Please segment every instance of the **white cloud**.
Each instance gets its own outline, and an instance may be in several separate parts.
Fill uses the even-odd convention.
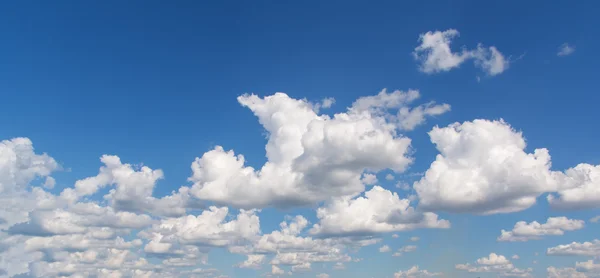
[[[499,74],[503,72],[508,69],[509,63],[499,51],[493,46],[485,49],[482,45],[478,45],[477,49],[471,53],[475,60],[475,65],[479,67],[490,76],[494,76]]]
[[[415,242],[420,240],[420,238],[415,236],[416,237],[411,237],[410,240],[411,241]]]
[[[400,236],[398,234],[394,234],[393,233],[392,238],[397,238]]]
[[[45,181],[43,185],[43,187],[47,189],[53,189],[56,183],[55,179],[52,177],[48,176]]]
[[[509,68],[509,63],[494,45],[486,49],[482,44],[478,44],[477,48],[473,50],[468,50],[464,48],[459,52],[452,52],[450,45],[453,39],[459,36],[459,32],[453,28],[445,31],[430,31],[419,36],[420,45],[416,47],[413,53],[414,58],[420,63],[419,68],[421,71],[429,74],[434,73],[448,71],[452,69],[457,68],[467,60],[473,59],[476,65],[489,75],[493,76],[501,73]]]
[[[550,157],[546,149],[536,149],[531,153],[525,153],[525,141],[521,133],[514,130],[504,121],[475,120],[471,122],[455,123],[443,128],[435,127],[428,134],[440,153],[422,178],[413,185],[419,197],[419,206],[425,209],[455,212],[485,214],[517,212],[528,208],[536,203],[536,198],[544,192],[555,191],[558,187],[557,177],[561,174],[550,171]]]
[[[54,171],[59,169],[58,163],[51,157],[46,154],[35,154],[32,142],[27,138],[15,138],[10,140],[4,140],[0,142],[0,194],[7,195],[23,190],[36,178],[41,178],[48,177]]]
[[[75,200],[83,197],[95,194],[99,189],[109,185],[116,185],[104,198],[110,201],[112,206],[118,210],[136,212],[146,212],[158,215],[175,216],[179,216],[185,214],[187,208],[200,208],[199,203],[195,202],[189,194],[189,188],[185,187],[180,188],[178,192],[173,192],[173,194],[159,199],[153,197],[152,194],[157,181],[163,178],[163,173],[160,169],[154,170],[145,165],[140,167],[129,164],[123,164],[118,156],[110,155],[105,155],[101,157],[101,162],[105,165],[100,168],[98,175],[79,180],[75,184],[75,189],[70,188],[64,189],[60,196],[66,196],[73,195]]]
[[[162,235],[165,241],[171,243],[177,242],[185,245],[192,244],[203,244],[211,246],[228,246],[240,242],[250,241],[259,237],[260,229],[259,219],[254,210],[247,211],[241,210],[234,220],[226,221],[229,211],[227,207],[218,208],[213,206],[198,216],[189,215],[177,218],[169,218],[161,220],[160,223],[153,225],[151,230],[153,234],[157,233]]]
[[[571,278],[588,278],[589,276],[576,270],[575,268],[556,268],[552,266],[551,266],[547,268],[547,277],[550,278],[562,278],[566,277]]]
[[[271,273],[275,275],[281,275],[285,274],[285,271],[277,266],[276,265],[272,265],[272,268]]]
[[[317,216],[319,219],[319,223],[315,224],[310,231],[312,234],[329,235],[342,235],[365,234],[410,230],[418,228],[450,228],[450,223],[446,220],[440,220],[436,214],[420,212],[411,207],[409,199],[400,199],[397,193],[394,193],[379,186],[375,186],[370,190],[364,193],[364,197],[351,198],[345,197],[332,200],[323,207],[317,209]]]
[[[258,195],[249,194],[248,206],[268,206],[293,200],[291,206],[323,200],[329,204],[330,198],[351,198],[364,190],[363,173],[367,183],[373,183],[376,172],[388,169],[400,173],[413,161],[409,156],[410,139],[397,135],[402,128],[396,114],[383,111],[408,107],[409,103],[400,101],[399,106],[392,103],[403,98],[419,98],[418,92],[407,93],[399,91],[389,94],[384,91],[371,101],[361,98],[347,112],[332,116],[318,116],[307,102],[294,100],[282,94],[266,100],[250,96],[240,97],[240,102],[252,109],[272,136],[267,146],[268,161],[260,172],[248,172],[242,162],[235,173],[219,167],[228,163],[227,153],[218,148],[204,156],[216,155],[204,166],[201,159],[193,163],[193,187],[184,186],[163,197],[155,197],[155,188],[164,176],[162,170],[143,165],[124,163],[117,155],[104,155],[100,158],[102,165],[95,175],[78,179],[72,186],[66,186],[57,196],[45,190],[53,188],[57,182],[50,174],[61,168],[53,158],[45,154],[36,154],[29,139],[23,138],[1,141],[0,146],[0,263],[0,270],[7,275],[94,277],[197,277],[220,275],[216,269],[189,268],[207,263],[211,249],[220,248],[246,256],[236,267],[257,269],[269,261],[279,274],[284,266],[289,266],[292,272],[309,271],[313,263],[331,263],[336,268],[361,260],[348,255],[362,247],[379,243],[377,228],[369,235],[334,235],[322,239],[305,236],[310,223],[302,216],[291,217],[281,224],[281,229],[267,233],[261,232],[257,209],[233,211],[219,203],[237,204],[235,199],[228,199],[248,192],[226,191],[232,182],[240,182],[235,186]],[[379,219],[394,230],[447,225],[446,221],[438,220],[436,215],[415,212],[407,201],[386,191],[393,199],[388,219]],[[224,202],[204,196],[201,191],[214,180],[226,181],[212,188],[226,195]],[[217,203],[205,210],[202,201],[195,196]],[[257,189],[244,182],[257,180],[262,182]],[[322,102],[322,107],[331,106],[333,99]],[[423,222],[414,222],[413,215]],[[229,173],[237,177],[229,180]],[[342,137],[340,132],[351,132]],[[240,159],[232,156],[235,163]]]
[[[413,53],[415,58],[422,63],[420,66],[420,70],[426,73],[433,73],[443,71],[448,71],[461,65],[465,61],[470,58],[470,52],[464,50],[460,53],[454,53],[450,48],[451,40],[460,35],[456,29],[450,29],[442,32],[438,30],[434,32],[430,31],[419,36],[420,45],[416,47]]]
[[[474,265],[468,264],[458,264],[454,267],[457,269],[474,273],[497,273],[501,276],[520,277],[532,277],[532,268],[524,269],[520,269],[515,267],[505,256],[494,253],[490,253],[489,256],[478,259]]]
[[[548,248],[546,252],[547,255],[568,256],[600,256],[600,240],[596,239],[590,242],[578,243],[580,242],[573,242],[569,244],[561,245],[554,247]]]
[[[391,248],[387,245],[383,245],[383,246],[379,248],[379,252],[390,252],[391,250]]]
[[[323,99],[321,103],[321,107],[325,108],[329,108],[335,103],[335,99],[331,97]]]
[[[363,184],[368,185],[373,185],[377,183],[378,181],[377,176],[373,174],[365,173],[362,178],[361,181]]]
[[[599,276],[600,274],[600,263],[596,262],[598,261],[591,260],[587,260],[589,261],[580,262],[576,262],[576,269],[580,270],[584,272],[589,272],[598,273]]]
[[[408,278],[427,277],[440,276],[443,274],[441,273],[433,273],[426,270],[423,270],[419,269],[419,266],[414,266],[409,269],[405,271],[401,271],[394,273],[394,278]]]
[[[551,194],[547,196],[548,201],[552,207],[560,209],[579,209],[600,208],[600,165],[592,165],[583,163],[565,171],[564,178],[560,181],[565,184],[564,188],[556,193],[556,195]]]
[[[529,223],[522,221],[517,222],[511,231],[501,230],[501,236],[498,237],[498,241],[521,241],[536,240],[540,239],[544,236],[552,236],[563,235],[565,231],[572,231],[582,229],[584,226],[584,220],[579,220],[569,219],[565,217],[549,217],[545,224],[541,224],[536,221]]]
[[[345,113],[336,114],[333,118],[326,115],[317,115],[306,101],[293,99],[282,93],[260,98],[255,95],[245,95],[237,98],[241,104],[253,111],[270,136],[266,147],[268,162],[259,170],[246,166],[244,157],[225,150],[219,146],[203,155],[192,164],[193,175],[190,179],[194,184],[191,192],[200,199],[246,208],[256,208],[268,206],[286,207],[310,204],[326,200],[331,197],[356,194],[365,189],[360,180],[362,173],[367,170],[377,172],[386,169],[402,172],[413,161],[408,156],[410,139],[396,135],[397,126],[387,118],[390,114],[381,112],[384,107],[389,108],[392,102],[404,96],[388,95],[384,93],[390,100],[384,103],[365,101],[362,97]]]
[[[405,253],[408,253],[416,251],[417,247],[418,246],[412,245],[406,245],[408,246],[404,246],[398,249],[392,256],[397,257],[401,256]]]
[[[395,177],[391,174],[387,174],[385,177],[386,180],[391,181],[395,179]]]
[[[498,255],[494,253],[490,253],[489,257],[484,257],[480,258],[475,262],[480,265],[503,265],[510,264],[510,261],[505,257],[501,255]]]
[[[600,215],[598,216],[592,217],[589,221],[593,223],[598,223],[600,219]]]
[[[317,274],[316,277],[317,278],[329,278],[330,276],[328,274],[324,273],[319,273],[321,274]]]
[[[450,111],[451,107],[449,104],[437,104],[433,101],[414,107],[408,106],[420,97],[420,93],[415,90],[410,90],[406,92],[396,90],[389,94],[384,88],[378,95],[365,97],[360,98],[353,103],[352,110],[356,112],[364,111],[368,111],[374,115],[378,115],[387,119],[394,123],[398,129],[402,130],[409,131],[426,122],[426,117],[437,116]],[[388,114],[389,109],[397,109],[396,115]]]
[[[559,48],[559,52],[558,50],[557,56],[566,56],[570,55],[575,52],[575,46],[573,46],[567,43],[563,43]]]
[[[517,260],[515,259],[520,259],[520,257],[516,254],[511,257],[511,258]]]
[[[421,105],[413,108],[403,107],[399,110],[398,114],[398,118],[400,126],[403,130],[413,130],[417,126],[422,124],[425,122],[426,116],[435,116],[443,114],[450,111],[450,105],[444,104],[438,105],[432,102],[427,104]]]
[[[338,270],[342,270],[346,268],[344,264],[345,263],[339,262],[338,262],[334,264],[333,269]]]

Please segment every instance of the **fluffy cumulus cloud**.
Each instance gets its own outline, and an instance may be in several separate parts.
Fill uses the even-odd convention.
[[[563,172],[550,170],[550,157],[544,148],[526,152],[524,138],[503,121],[477,120],[434,129],[428,134],[440,153],[421,179],[413,184],[414,194],[401,195],[379,184],[403,181],[400,174],[413,162],[411,140],[401,134],[427,122],[427,118],[449,112],[450,105],[431,102],[413,104],[421,95],[415,90],[390,92],[384,90],[376,95],[358,98],[348,109],[331,116],[317,112],[335,103],[331,98],[315,104],[279,93],[265,97],[244,94],[237,101],[252,111],[268,134],[266,149],[267,161],[259,170],[247,165],[243,156],[218,146],[192,161],[189,182],[164,196],[155,196],[156,187],[165,182],[165,172],[147,165],[127,163],[115,155],[102,155],[98,172],[67,185],[51,175],[62,168],[51,156],[35,151],[29,138],[17,138],[0,142],[0,276],[57,277],[220,277],[222,271],[208,267],[210,255],[216,248],[240,258],[230,264],[237,270],[272,276],[316,275],[327,277],[321,267],[338,270],[362,260],[360,250],[366,246],[398,256],[417,250],[416,244],[393,248],[383,242],[383,236],[418,229],[449,229],[450,222],[437,215],[437,211],[487,214],[520,211],[533,205],[541,194],[550,192],[549,203],[556,208],[596,208],[598,166],[581,164]],[[518,222],[511,231],[503,231],[499,240],[524,241],[583,228],[583,221],[553,216],[543,224]],[[458,269],[473,272],[491,272],[506,276],[530,277],[532,270],[515,268],[504,256],[492,254],[472,264],[456,265]],[[264,232],[260,218],[263,208],[312,208],[313,215],[286,216],[277,228]],[[547,255],[572,255],[599,256],[599,243],[595,242],[574,243],[548,248]],[[442,275],[415,267],[395,273],[395,277],[425,277]],[[578,273],[591,273],[598,270],[597,260],[579,262],[572,268]],[[560,274],[570,269],[548,269]],[[407,241],[420,241],[418,236],[407,237]]]
[[[241,96],[238,101],[253,112],[270,135],[266,148],[268,161],[259,171],[245,165],[244,157],[217,147],[192,162],[191,186],[183,186],[162,197],[155,196],[155,189],[165,176],[162,170],[145,165],[124,162],[117,155],[104,155],[100,158],[101,166],[95,175],[79,179],[71,186],[54,189],[57,182],[50,174],[62,168],[50,155],[35,153],[31,140],[23,138],[1,141],[0,150],[0,276],[23,275],[37,277],[69,276],[74,277],[218,277],[222,272],[213,268],[197,267],[208,264],[208,254],[215,249],[222,249],[231,253],[244,256],[243,260],[232,263],[232,267],[266,272],[270,275],[289,275],[312,271],[314,264],[330,264],[335,270],[362,260],[354,254],[362,247],[381,243],[381,233],[426,228],[448,228],[449,222],[430,212],[421,212],[410,205],[414,198],[402,199],[397,194],[376,185],[364,193],[365,188],[377,183],[376,175],[381,170],[402,172],[411,164],[410,139],[399,134],[424,122],[426,117],[440,114],[448,110],[450,106],[430,103],[414,107],[409,105],[421,96],[417,91],[396,91],[389,93],[385,90],[375,96],[360,98],[345,112],[330,116],[317,114],[318,109],[331,107],[335,100],[327,98],[317,105],[306,101],[293,99],[282,93],[262,98],[252,95]],[[260,207],[291,207],[318,203],[322,205],[317,211],[318,223],[312,224],[303,216],[287,217],[276,230],[263,233],[259,217]],[[358,217],[356,223],[345,223],[349,213]],[[368,213],[361,216],[360,209]]]
[[[485,47],[480,43],[475,49],[469,50],[464,48],[459,52],[452,51],[450,45],[455,38],[459,36],[459,32],[453,28],[445,31],[430,31],[419,36],[419,41],[420,45],[415,48],[413,54],[414,58],[420,63],[419,68],[422,72],[429,73],[434,73],[448,71],[452,69],[457,68],[467,60],[473,60],[476,66],[489,75],[493,76],[501,73],[508,69],[509,63],[498,49],[495,46]]]
[[[582,220],[569,219],[565,217],[549,217],[545,224],[541,224],[536,221],[529,223],[522,221],[516,223],[511,231],[502,230],[501,234],[498,238],[498,241],[524,241],[541,239],[544,236],[554,236],[563,235],[567,231],[572,231],[584,228],[585,222]]]
[[[511,277],[533,277],[532,274],[533,269],[530,268],[526,269],[520,269],[515,267],[505,256],[496,254],[497,253],[491,253],[489,256],[480,258],[476,260],[475,264],[458,264],[454,267],[459,270],[471,272],[476,273],[495,273],[500,276]]]
[[[432,142],[440,152],[423,177],[413,185],[419,197],[419,206],[426,210],[482,214],[507,213],[521,211],[534,205],[541,194],[548,193],[548,202],[557,209],[579,209],[600,207],[600,165],[580,164],[564,171],[551,171],[551,158],[547,149],[538,147],[531,152],[525,151],[526,143],[522,133],[515,130],[503,120],[485,120],[479,119],[462,123],[455,123],[445,127],[434,127],[429,133]]]
[[[574,167],[566,170],[562,181],[566,186],[561,190],[554,194],[550,194],[547,198],[549,203],[555,208],[562,209],[581,209],[600,208],[600,165],[593,165],[582,163]]]
[[[564,256],[600,256],[600,240],[596,239],[590,242],[578,243],[580,242],[574,242],[567,244],[560,245],[553,247],[547,249],[547,255]]]
[[[376,172],[387,169],[402,173],[413,160],[409,155],[411,140],[397,133],[403,129],[411,129],[423,122],[426,115],[438,115],[448,110],[449,106],[444,104],[440,106],[431,103],[413,108],[408,105],[420,96],[417,91],[395,91],[389,94],[385,90],[377,95],[360,98],[345,112],[333,116],[316,114],[313,104],[304,100],[294,99],[283,93],[262,97],[251,95],[239,96],[238,102],[252,111],[269,135],[266,150],[267,161],[259,170],[246,165],[244,156],[218,146],[196,159],[192,165],[193,175],[190,179],[194,184],[190,192],[199,199],[245,208],[260,208],[268,206],[285,207],[313,204],[330,198],[357,194],[363,191],[365,186],[361,178],[364,171]]]
[[[443,273],[432,272],[428,272],[430,271],[420,269],[419,266],[414,266],[409,269],[405,271],[401,271],[394,273],[394,278],[409,278],[428,277],[441,276],[442,274]]]
[[[456,212],[467,212],[483,214],[503,213],[520,211],[530,207],[536,203],[536,198],[545,192],[558,190],[557,173],[550,171],[551,164],[549,152],[545,149],[535,149],[531,154],[525,151],[526,144],[521,132],[516,131],[504,121],[475,120],[470,122],[455,123],[445,127],[435,127],[428,134],[440,153],[425,174],[423,178],[415,183],[414,187],[420,199],[420,206],[426,209]]]
[[[332,200],[325,206],[317,209],[317,215],[319,222],[312,227],[311,233],[321,235],[361,235],[385,232],[402,231],[410,230],[418,228],[449,228],[450,224],[448,220],[439,219],[436,214],[428,212],[423,213],[410,206],[411,201],[408,199],[400,199],[397,193],[394,193],[379,186],[375,186],[370,190],[364,193],[364,197],[361,196],[356,198],[346,197]]]

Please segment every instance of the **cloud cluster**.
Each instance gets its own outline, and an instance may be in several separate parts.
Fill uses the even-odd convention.
[[[485,47],[481,44],[477,44],[477,48],[470,50],[464,48],[459,52],[453,52],[450,46],[453,39],[459,36],[459,32],[453,28],[445,31],[430,31],[419,36],[420,45],[415,48],[413,54],[414,58],[420,63],[419,68],[423,72],[431,74],[450,70],[458,67],[466,61],[472,59],[477,67],[478,67],[490,76],[498,75],[508,69],[509,63],[498,49],[493,46],[489,47]]]
[[[260,208],[268,206],[287,207],[313,204],[330,198],[357,194],[365,190],[360,178],[365,170],[376,172],[385,169],[390,169],[396,172],[403,172],[412,161],[409,153],[411,140],[396,133],[402,129],[411,129],[424,122],[425,116],[441,114],[449,110],[448,104],[438,105],[431,103],[413,108],[407,106],[419,97],[418,91],[395,91],[388,94],[384,89],[379,95],[360,98],[344,113],[336,114],[332,117],[315,113],[314,105],[304,100],[294,99],[283,93],[261,98],[255,95],[243,95],[238,98],[238,102],[251,110],[268,133],[268,142],[266,146],[267,162],[258,170],[246,165],[244,157],[219,146],[206,153],[192,164],[193,176],[189,179],[194,183],[190,193],[199,199],[242,208]]]
[[[381,252],[391,252],[392,248],[381,243],[383,234],[419,229],[449,229],[450,222],[438,216],[438,212],[489,214],[521,211],[533,205],[541,194],[549,193],[548,202],[556,208],[572,209],[597,207],[600,200],[598,189],[600,166],[580,164],[563,172],[551,170],[550,156],[545,148],[527,152],[524,137],[504,121],[477,120],[434,128],[428,133],[439,153],[427,171],[413,186],[416,194],[404,197],[380,185],[377,176],[382,170],[402,173],[413,162],[411,140],[401,133],[424,123],[426,119],[449,111],[450,105],[430,103],[412,105],[421,95],[415,90],[389,92],[384,90],[376,95],[359,98],[345,111],[332,116],[318,113],[318,109],[330,107],[334,102],[331,98],[315,104],[280,93],[264,97],[245,95],[238,98],[238,102],[252,111],[269,135],[266,150],[267,161],[259,170],[247,165],[243,156],[218,146],[195,159],[191,165],[190,185],[180,187],[165,196],[155,197],[156,184],[166,176],[162,170],[124,162],[117,155],[103,155],[97,174],[77,180],[72,186],[56,189],[57,181],[50,175],[61,168],[53,157],[35,152],[32,142],[24,137],[0,142],[0,276],[27,275],[35,277],[61,276],[86,277],[218,277],[221,271],[206,266],[210,250],[219,249],[243,256],[243,260],[232,263],[235,267],[255,270],[266,275],[292,275],[313,270],[313,264],[328,264],[334,269],[343,269],[346,264],[361,261],[354,252],[365,246],[379,244]],[[583,221],[553,216],[545,224],[518,222],[511,231],[502,231],[501,241],[524,241],[583,228]],[[515,268],[505,257],[493,253],[473,264],[457,265],[456,268],[472,272],[496,272],[505,275],[528,277],[532,270]],[[262,231],[260,215],[263,207],[293,208],[316,206],[314,224],[302,215],[288,216],[275,231]],[[548,255],[576,255],[599,256],[598,242],[594,241],[548,248]],[[395,277],[423,277],[440,275],[416,267],[395,273]],[[393,257],[415,251],[417,246],[407,245],[394,252]],[[575,270],[596,270],[596,262],[582,262]],[[392,174],[385,176],[388,182],[396,179]]]
[[[440,276],[443,274],[441,273],[433,273],[426,270],[419,269],[419,266],[414,266],[409,269],[405,271],[401,271],[394,273],[394,278],[410,278],[425,277],[429,277]]]
[[[456,264],[456,269],[470,272],[479,273],[496,273],[501,276],[520,277],[532,277],[532,268],[524,269],[520,269],[515,267],[505,256],[494,253],[490,253],[489,257],[483,257],[477,260],[475,264]]]

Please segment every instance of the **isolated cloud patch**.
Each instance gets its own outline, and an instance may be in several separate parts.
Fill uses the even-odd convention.
[[[452,51],[450,45],[455,38],[459,36],[459,32],[453,28],[445,31],[430,31],[419,36],[420,45],[415,48],[413,54],[414,58],[420,63],[419,70],[429,74],[447,71],[457,68],[467,60],[473,60],[476,66],[491,76],[497,75],[508,69],[509,63],[498,49],[494,46],[486,47],[479,43],[476,49],[470,50],[463,48],[458,52]]]
[[[545,236],[555,236],[562,235],[567,231],[572,231],[584,228],[585,222],[582,220],[569,219],[565,217],[550,217],[545,224],[541,224],[536,221],[529,223],[522,221],[517,222],[511,231],[502,230],[499,238],[498,236],[498,241],[521,241],[538,240]]]

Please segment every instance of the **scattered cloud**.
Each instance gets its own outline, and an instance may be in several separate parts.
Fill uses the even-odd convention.
[[[441,276],[442,274],[443,273],[438,273],[430,272],[426,270],[423,270],[419,269],[419,266],[414,266],[409,269],[405,271],[401,271],[394,273],[394,278],[407,278],[424,277],[428,277]]]
[[[562,56],[567,56],[573,54],[575,51],[575,46],[571,45],[567,43],[563,43],[559,48],[559,51],[557,52],[557,56],[561,57]]]
[[[559,245],[555,247],[548,248],[546,252],[547,255],[562,256],[600,256],[600,240],[596,239],[590,242],[578,243],[580,242],[573,242],[569,244]]]
[[[475,264],[472,265],[468,263],[466,264],[457,264],[455,269],[476,273],[497,273],[501,276],[520,277],[533,277],[532,274],[533,269],[530,268],[526,269],[520,269],[515,267],[505,256],[499,255],[495,253],[491,253],[488,257],[483,257],[477,260]]]
[[[383,246],[379,248],[379,252],[390,252],[391,250],[391,248],[387,245],[383,245]]]
[[[397,257],[401,256],[405,253],[408,253],[416,251],[417,247],[416,245],[406,245],[408,246],[404,246],[398,249],[392,256]]]
[[[502,230],[501,234],[498,238],[498,241],[521,241],[538,240],[545,236],[554,236],[563,235],[565,231],[572,231],[584,228],[584,220],[575,220],[564,217],[550,217],[545,224],[541,224],[536,221],[529,223],[522,221],[517,222],[511,231]]]

